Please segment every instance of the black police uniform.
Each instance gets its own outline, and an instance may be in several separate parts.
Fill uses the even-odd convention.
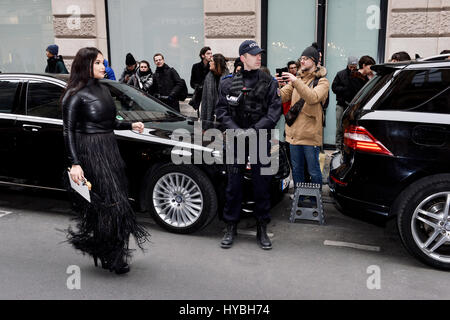
[[[230,75],[222,79],[219,88],[219,98],[216,108],[217,119],[222,122],[226,129],[254,129],[258,131],[264,129],[269,130],[274,129],[282,113],[282,107],[278,83],[274,78],[260,70],[244,71],[235,75]],[[237,164],[235,152],[235,163],[228,166],[228,183],[226,191],[226,201],[223,218],[228,223],[237,223],[240,218],[242,195],[243,172],[246,166]],[[258,164],[251,164],[255,204],[255,216],[259,222],[268,223],[270,219],[270,183],[273,176],[261,175],[261,164],[258,156]],[[266,140],[270,150],[270,135]]]

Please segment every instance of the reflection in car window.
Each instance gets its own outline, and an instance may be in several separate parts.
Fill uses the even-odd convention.
[[[147,95],[127,85],[112,81],[102,81],[103,84],[107,85],[113,98],[115,104],[118,111],[118,114],[126,120],[133,121],[140,121],[144,122],[151,121],[180,121],[185,120],[185,116],[164,105]]]
[[[367,83],[365,87],[359,91],[357,95],[352,102],[351,105],[357,105],[358,107],[362,107],[371,100],[388,81],[392,79],[393,73],[394,72],[386,74],[378,74],[371,80]]]
[[[440,113],[450,114],[450,69],[429,69],[425,70],[411,70],[403,71],[392,84],[380,102],[378,110],[391,110],[419,112]]]
[[[357,114],[386,84],[390,80],[392,79],[394,72],[390,72],[386,74],[378,74],[363,87],[358,93],[352,101],[349,107],[346,112],[350,117],[350,119],[354,119]]]
[[[16,96],[17,90],[19,83],[19,81],[13,80],[1,80],[0,83],[0,112],[5,113],[12,113],[14,108],[14,103]]]
[[[62,87],[52,84],[44,82],[33,81],[29,83],[28,87],[27,100],[27,115],[39,117],[58,119],[62,119],[62,113],[60,105],[60,99],[64,89]]]

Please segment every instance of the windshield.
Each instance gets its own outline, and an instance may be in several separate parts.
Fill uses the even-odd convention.
[[[143,122],[156,121],[167,121],[171,122],[182,121],[186,119],[186,117],[154,98],[149,96],[142,92],[130,86],[113,81],[106,80],[101,82],[108,87],[113,98],[119,116],[125,120],[134,122],[139,121]]]

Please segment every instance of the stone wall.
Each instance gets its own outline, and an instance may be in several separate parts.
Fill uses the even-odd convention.
[[[78,50],[83,47],[93,46],[98,48],[102,51],[106,58],[108,57],[107,46],[106,15],[105,4],[104,0],[52,0],[53,21],[55,38],[55,42],[59,47],[59,54],[64,57],[66,65],[69,71],[73,60]]]
[[[235,59],[238,55],[238,49],[240,44],[245,40],[250,39],[255,40],[260,44],[261,36],[261,0],[204,0],[205,22],[205,45],[211,47],[214,53],[221,53],[226,57],[230,59]]]
[[[387,36],[386,59],[389,59],[393,53],[400,51],[407,51],[413,59],[416,53],[423,57],[439,54],[443,49],[450,49],[450,0],[391,0],[389,3],[389,10]]]

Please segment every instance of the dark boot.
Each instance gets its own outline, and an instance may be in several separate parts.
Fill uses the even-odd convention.
[[[235,237],[237,234],[237,224],[235,223],[228,223],[226,232],[221,242],[221,247],[225,249],[228,249],[232,247]]]
[[[265,222],[258,222],[257,225],[257,239],[258,243],[263,250],[271,250],[272,248],[272,244],[267,234],[267,223]]]

